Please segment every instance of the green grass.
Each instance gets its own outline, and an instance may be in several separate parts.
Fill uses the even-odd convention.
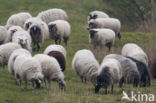
[[[30,84],[27,91],[25,91],[14,84],[15,80],[8,72],[7,66],[4,72],[0,72],[0,103],[121,103],[122,89],[119,89],[117,85],[115,87],[115,91],[113,95],[109,94],[110,95],[104,95],[104,89],[101,89],[99,94],[94,94],[94,86],[90,83],[83,84],[80,79],[75,73],[72,69],[71,65],[72,59],[76,51],[84,48],[91,49],[96,56],[99,61],[101,61],[108,50],[105,48],[101,49],[97,48],[99,50],[93,50],[91,45],[89,45],[88,40],[89,34],[86,28],[87,19],[87,15],[91,10],[98,9],[102,8],[98,8],[105,4],[101,4],[95,0],[83,0],[82,4],[78,4],[78,0],[42,0],[44,1],[38,0],[0,0],[0,25],[5,25],[8,18],[11,15],[18,12],[25,11],[30,12],[35,17],[40,11],[45,10],[51,8],[61,8],[67,11],[69,17],[69,21],[71,25],[72,31],[69,42],[69,44],[66,48],[67,52],[67,67],[65,73],[64,71],[65,76],[65,80],[67,85],[67,89],[65,92],[61,92],[58,87],[57,83],[52,82],[51,86],[51,90],[47,90],[43,84],[42,87],[44,88],[37,90],[33,90]],[[153,37],[153,34],[151,33],[144,34],[142,33],[122,32],[123,36],[122,42],[121,44],[117,38],[111,53],[120,53],[121,48],[125,43],[132,42],[136,43],[142,47],[143,47],[145,51],[148,51],[148,47],[152,44],[156,45],[156,36]],[[136,92],[141,90],[141,93],[149,93],[156,94],[156,80],[152,80],[152,86],[148,88],[134,88],[130,85],[124,85],[124,89],[128,94],[132,90]],[[40,53],[42,53],[47,46],[54,43],[51,39],[47,39],[42,46]],[[148,53],[150,56],[152,54]],[[33,53],[33,55],[35,54],[37,53]],[[24,87],[22,84],[22,88]]]

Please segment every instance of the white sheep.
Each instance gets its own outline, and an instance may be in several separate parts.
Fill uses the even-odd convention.
[[[6,39],[6,42],[11,42],[12,40],[12,38],[15,32],[19,31],[23,31],[25,29],[23,29],[19,26],[11,26],[8,30],[8,35]]]
[[[64,42],[67,46],[67,42],[69,38],[71,32],[71,28],[69,23],[67,21],[63,20],[55,20],[57,21],[50,22],[48,25],[49,30],[50,34],[50,38],[55,40],[55,44],[57,44],[57,40],[59,40],[59,44],[61,44],[61,38],[65,39],[64,40]]]
[[[49,45],[44,51],[44,54],[48,54],[47,55],[52,51],[57,51],[61,52],[64,56],[66,59],[66,49],[61,45],[51,44],[53,45]]]
[[[108,14],[104,13],[106,12],[96,10],[91,12],[90,12],[88,16],[88,21],[92,19],[101,18],[109,18]]]
[[[42,68],[42,72],[44,76],[44,81],[47,88],[50,88],[50,83],[51,79],[52,81],[56,81],[59,85],[60,89],[65,90],[66,88],[66,84],[64,80],[64,75],[60,68],[60,67],[56,59],[52,57],[50,57],[44,54],[38,54],[33,57],[36,58],[40,63]],[[46,81],[47,79],[48,83],[49,86],[46,85]]]
[[[26,12],[22,12],[20,13],[14,14],[10,16],[7,22],[6,27],[8,28],[13,25],[15,25],[19,26],[23,28],[23,26],[25,22],[28,18],[32,17],[30,13]]]
[[[0,26],[0,44],[1,44],[5,43],[8,35],[8,31],[7,30],[4,26]]]
[[[21,83],[23,79],[25,82],[25,89],[27,89],[27,87],[28,81],[32,82],[34,88],[34,81],[39,89],[40,88],[41,80],[43,80],[43,76],[44,77],[42,73],[41,65],[40,65],[39,61],[34,58],[26,56],[27,55],[19,55],[14,62],[14,71],[16,80],[19,86],[21,86]]]
[[[81,78],[82,82],[91,81],[93,84],[94,86],[96,82],[97,73],[98,75],[99,64],[95,57],[91,51],[86,49],[82,49],[82,50],[77,51],[74,56],[72,62],[72,67],[75,71],[77,75]]]
[[[121,24],[119,20],[115,18],[96,18],[98,19],[93,19],[88,22],[88,29],[97,28],[107,28],[112,29],[115,33],[117,37],[118,35],[118,37],[121,41],[121,36],[120,32]]]
[[[13,66],[14,68],[14,63],[16,59],[19,55],[25,55],[29,57],[30,56],[31,58],[31,53],[28,51],[22,48],[18,49],[17,49],[13,51],[8,61],[8,70],[10,74],[14,75],[14,69]]]
[[[103,87],[105,88],[105,94],[107,94],[107,89],[110,89],[111,87],[111,92],[113,95],[113,91],[114,85],[115,83],[119,83],[120,80],[122,76],[121,70],[121,66],[118,60],[111,58],[104,59],[106,58],[104,58],[99,69],[97,77],[97,82],[95,88],[95,93],[98,93],[99,89]]]
[[[115,41],[115,35],[114,31],[113,31],[110,29],[91,29],[90,32],[89,42],[92,44],[93,44],[94,48],[96,48],[96,46],[101,46],[105,45],[107,48],[108,46],[109,52],[111,48]]]
[[[139,61],[144,63],[144,65],[145,63],[148,68],[148,58],[147,54],[143,51],[143,49],[136,44],[134,43],[128,43],[124,45],[122,49],[121,54],[124,56],[128,56],[133,58]]]
[[[0,65],[2,68],[3,71],[4,67],[4,66],[8,64],[8,61],[12,52],[17,49],[21,48],[21,46],[19,44],[15,43],[7,43],[0,46]]]
[[[134,62],[127,58],[121,55],[114,54],[110,54],[110,55],[105,56],[105,60],[107,58],[113,58],[119,61],[121,66],[121,68],[122,78],[120,79],[119,86],[122,87],[123,83],[132,83],[134,87],[137,87],[139,83],[140,79],[140,75],[136,65]]]
[[[29,33],[23,30],[24,31],[19,31],[15,32],[12,38],[12,42],[14,42],[20,44],[22,48],[24,48],[30,51],[31,52],[32,51],[31,44],[32,41]]]
[[[64,10],[57,8],[52,8],[54,9],[50,9],[40,12],[37,17],[41,18],[41,21],[42,19],[45,23],[49,24],[47,23],[57,20],[67,20],[68,18],[67,14]]]

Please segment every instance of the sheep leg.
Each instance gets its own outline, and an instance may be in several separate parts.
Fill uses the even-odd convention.
[[[44,79],[45,87],[48,88],[47,86],[46,79]]]
[[[67,44],[68,38],[64,38],[64,42],[67,47]]]
[[[124,78],[121,78],[119,82],[119,87],[122,88],[124,82]]]
[[[33,89],[35,88],[34,85],[34,81],[32,81],[32,85]]]
[[[55,44],[57,44],[57,39],[55,39]]]
[[[49,79],[48,81],[48,89],[52,88],[51,87],[51,83]]]
[[[107,86],[105,89],[105,94],[107,94]]]
[[[33,51],[36,51],[35,45],[37,44],[34,42],[33,43]]]
[[[106,43],[106,47],[108,47],[109,51],[110,52],[112,45],[112,43],[110,42],[108,43]]]
[[[113,91],[114,85],[112,85],[111,90],[111,94],[112,94],[115,92]]]
[[[40,45],[41,44],[37,43],[37,51],[41,50],[40,49]]]
[[[59,40],[59,44],[61,44],[61,37]]]
[[[2,73],[4,70],[4,64],[2,64],[1,69]]]
[[[25,84],[24,90],[27,90],[27,81],[26,79]]]

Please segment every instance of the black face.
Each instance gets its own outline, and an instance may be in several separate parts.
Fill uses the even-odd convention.
[[[29,29],[29,28],[32,23],[30,22],[29,21],[26,25],[26,30]]]
[[[95,87],[95,93],[98,93],[101,87],[101,85],[100,84],[96,84]]]
[[[92,30],[90,30],[90,38],[94,38],[94,37],[97,32],[98,31]]]
[[[89,16],[89,20],[94,19],[98,18],[97,17],[97,15],[93,15],[93,17],[90,13]]]
[[[62,82],[59,83],[59,88],[64,91],[66,90],[66,85]]]
[[[35,80],[36,88],[41,88],[41,85],[39,80]]]
[[[32,37],[40,35],[41,31],[41,30],[38,26],[34,26],[30,28],[30,32],[31,36],[34,36]]]
[[[51,37],[54,38],[54,34],[55,35],[57,30],[56,25],[57,24],[50,24],[52,25],[48,25],[49,30],[50,34]]]

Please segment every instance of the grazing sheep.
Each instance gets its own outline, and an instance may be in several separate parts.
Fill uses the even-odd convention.
[[[113,31],[110,29],[91,29],[90,31],[90,35],[89,42],[94,45],[94,48],[97,48],[95,47],[99,45],[100,46],[105,45],[107,48],[108,46],[109,52],[111,48],[115,41],[115,35],[114,31]]]
[[[64,56],[61,52],[57,51],[52,51],[48,53],[48,55],[54,57],[58,62],[62,71],[65,71],[66,67],[66,61]]]
[[[64,74],[63,74],[57,61],[55,58],[47,56],[47,55],[42,54],[38,54],[33,57],[36,58],[40,63],[42,68],[42,72],[44,76],[44,78],[45,84],[47,88],[50,88],[50,82],[51,80],[54,81],[58,82],[60,89],[64,90],[66,89],[66,85],[64,79]],[[46,79],[48,81],[49,87],[47,87],[46,83]]]
[[[23,29],[19,26],[11,26],[8,30],[8,35],[6,41],[7,42],[11,42],[12,40],[12,38],[15,32],[20,31],[24,31],[24,29]]]
[[[66,60],[66,50],[62,45],[58,45],[52,44],[54,45],[50,45],[45,49],[44,54],[48,54],[47,55],[52,51],[56,51],[61,52],[64,56]]]
[[[8,64],[8,61],[12,52],[17,49],[21,48],[21,46],[19,44],[15,43],[7,43],[0,46],[0,65],[2,68],[3,71],[4,67],[4,66]]]
[[[43,43],[45,37],[44,32],[43,26],[39,23],[33,23],[28,30],[28,31],[30,34],[32,39],[33,45],[33,51],[37,51],[35,50],[39,51],[42,43]],[[38,47],[35,47],[36,46]]]
[[[95,88],[95,93],[99,93],[98,92],[101,87],[104,87],[105,89],[105,94],[107,94],[107,89],[111,88],[111,92],[113,95],[113,91],[114,85],[115,83],[119,83],[120,80],[122,76],[121,70],[121,66],[119,62],[120,61],[115,60],[117,59],[108,58],[106,59],[104,59],[99,69],[97,77],[97,82]]]
[[[97,73],[98,75],[99,64],[91,51],[86,49],[81,49],[83,50],[80,50],[76,52],[72,61],[72,67],[75,71],[77,75],[81,78],[82,82],[91,81],[95,86],[96,81]]]
[[[156,59],[154,59],[151,65],[150,70],[153,78],[156,78]]]
[[[119,20],[115,18],[98,18],[94,20],[95,19],[93,19],[88,22],[88,29],[99,28],[105,28],[112,29],[115,33],[117,37],[118,35],[119,40],[121,40],[121,36],[120,32],[121,24]]]
[[[56,8],[52,8],[54,9],[50,9],[40,12],[37,17],[44,21],[44,22],[48,24],[49,23],[56,20],[67,20],[68,18],[67,14],[64,10]]]
[[[64,42],[67,46],[67,42],[69,38],[71,32],[71,28],[69,23],[67,21],[63,20],[55,20],[57,21],[50,22],[48,25],[49,30],[50,34],[50,38],[55,40],[55,44],[57,44],[57,40],[59,40],[59,44],[61,44],[61,38],[65,39],[64,40]]]
[[[7,22],[6,27],[9,28],[9,27],[14,25],[19,26],[23,28],[25,22],[28,18],[32,17],[30,13],[25,12],[21,12],[21,13],[14,14],[11,16],[9,18]]]
[[[32,82],[33,88],[34,86],[34,81],[36,84],[37,88],[40,88],[41,80],[43,80],[43,76],[44,77],[42,73],[41,65],[40,65],[39,61],[34,58],[26,56],[27,55],[19,55],[14,62],[14,71],[16,80],[19,86],[21,86],[21,81],[24,80],[25,82],[25,89],[27,89],[27,87],[28,81]]]
[[[119,86],[122,87],[123,83],[133,83],[133,86],[136,87],[138,86],[140,80],[140,76],[139,72],[135,63],[129,59],[121,55],[113,54],[109,54],[111,55],[108,55],[104,58],[113,58],[119,61],[121,66],[121,68],[122,78],[120,79]]]
[[[4,26],[0,26],[0,45],[6,42],[7,36],[8,36],[8,32],[6,28]]]
[[[20,48],[21,49],[17,49],[13,51],[8,61],[8,69],[9,73],[13,75],[14,77],[14,69],[13,66],[14,68],[14,63],[16,59],[19,55],[25,55],[29,57],[30,56],[31,58],[31,53],[28,51],[24,49]]]
[[[151,82],[150,84],[151,81],[149,72],[147,67],[145,63],[144,65],[144,63],[137,60],[131,57],[126,57],[128,58],[132,60],[132,61],[136,63],[136,65],[141,77],[140,80],[140,85],[141,87],[150,86]]]
[[[28,32],[24,31],[18,31],[16,32],[15,32],[12,38],[12,42],[14,42],[20,44],[22,48],[24,48],[30,51],[31,52],[32,51],[31,44],[31,38]]]
[[[105,13],[102,11],[95,10],[95,11],[90,12],[88,16],[88,21],[92,19],[101,18],[109,18],[109,16]]]
[[[124,56],[128,56],[133,58],[139,61],[144,63],[144,65],[145,63],[148,68],[148,59],[147,54],[143,51],[141,47],[140,47],[136,44],[132,43],[128,43],[123,46],[121,54]]]

